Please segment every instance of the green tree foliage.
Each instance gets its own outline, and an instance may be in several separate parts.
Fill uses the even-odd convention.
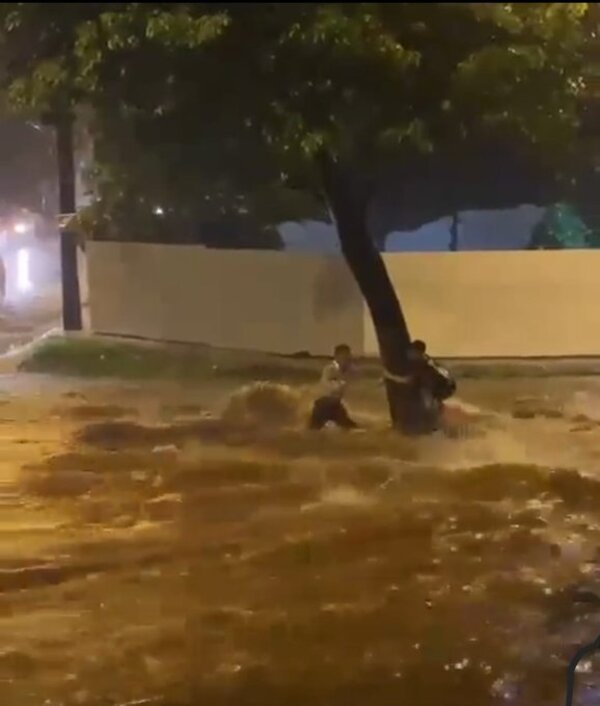
[[[5,31],[4,51],[11,55],[9,85],[12,102],[28,109],[50,108],[60,96],[91,101],[102,110],[114,154],[128,153],[122,142],[138,134],[138,150],[153,153],[171,180],[197,184],[225,178],[253,184],[292,176],[295,184],[318,190],[321,181],[309,158],[324,147],[351,163],[370,169],[400,154],[407,161],[413,147],[436,155],[427,171],[437,173],[437,163],[449,158],[460,163],[464,154],[479,154],[481,145],[499,136],[541,145],[552,155],[567,144],[577,116],[577,100],[583,88],[579,50],[587,3],[510,4],[492,3],[290,4],[159,4],[5,3],[2,9]],[[186,165],[202,163],[206,179],[187,179]],[[276,165],[265,159],[265,144],[276,151]],[[464,174],[465,192],[481,179]],[[143,161],[138,154],[127,156],[126,166]],[[448,201],[435,194],[445,216]],[[139,172],[156,173],[145,165]]]
[[[67,93],[71,100],[90,100],[116,111],[120,120],[132,115],[164,116],[164,120],[147,127],[160,132],[176,123],[177,135],[181,109],[188,108],[191,123],[210,130],[207,139],[222,164],[223,146],[215,137],[226,143],[235,159],[251,140],[261,148],[264,142],[277,148],[294,163],[298,156],[311,156],[324,146],[341,157],[368,164],[398,148],[414,143],[423,150],[458,144],[494,130],[524,135],[530,142],[557,145],[574,128],[576,102],[582,90],[580,51],[587,3],[315,4],[163,4],[3,3],[4,42],[0,48],[7,60],[9,93],[14,104],[31,109],[50,108]],[[254,181],[258,164],[249,168]]]
[[[593,231],[584,221],[573,206],[567,203],[559,203],[548,208],[542,220],[534,229],[528,249],[596,248],[599,244],[598,234]]]
[[[199,134],[199,116],[207,111],[205,102],[187,100],[184,83],[170,88],[172,75],[180,75],[181,51],[187,51],[187,73],[195,57],[189,52],[215,39],[229,22],[223,13],[194,14],[185,6],[118,4],[34,4],[3,4],[0,13],[5,29],[1,46],[6,91],[12,104],[22,112],[51,115],[59,106],[84,104],[93,106],[96,156],[96,183],[101,202],[81,219],[96,237],[188,242],[207,239],[215,246],[280,247],[281,241],[273,227],[284,213],[286,218],[322,217],[323,205],[311,195],[282,185],[274,163],[255,180],[241,175],[239,147],[243,147],[243,159],[251,165],[266,164],[256,145],[240,142],[227,150],[236,163],[225,163],[210,136]],[[159,204],[163,213],[158,219],[152,211]],[[236,134],[229,120],[230,137]]]
[[[194,153],[194,162],[203,165],[200,193],[208,183],[230,203],[232,195],[251,193],[256,186],[291,185],[312,194],[323,191],[335,220],[343,251],[373,316],[384,364],[393,374],[405,372],[408,329],[383,263],[368,234],[367,222],[374,197],[393,167],[405,184],[413,172],[419,174],[421,189],[399,191],[398,203],[411,226],[473,205],[492,206],[523,198],[528,179],[502,186],[499,171],[507,152],[528,161],[560,162],[576,130],[580,100],[586,88],[582,68],[588,3],[239,3],[54,5],[54,19],[49,18],[51,4],[4,4],[5,48],[39,32],[43,16],[53,29],[44,28],[43,52],[20,64],[9,82],[12,102],[28,108],[51,106],[56,96],[68,94],[73,101],[89,100],[102,122],[109,113],[118,126],[125,124],[171,174]],[[392,416],[397,423],[404,413],[399,386],[387,385]],[[60,43],[46,39],[55,32],[64,38]]]

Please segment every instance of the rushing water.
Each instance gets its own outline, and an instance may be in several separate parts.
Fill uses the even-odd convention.
[[[476,545],[475,554],[480,567],[462,587],[474,600],[463,607],[453,598],[456,609],[471,611],[486,591],[489,595],[484,613],[494,614],[496,606],[504,615],[488,622],[490,634],[472,637],[475,644],[504,635],[505,648],[493,647],[487,661],[477,661],[469,650],[461,657],[458,645],[456,660],[441,665],[444,672],[479,669],[485,674],[500,671],[488,687],[492,701],[515,703],[558,703],[564,695],[566,664],[578,646],[600,635],[600,568],[598,512],[600,508],[600,387],[595,379],[538,380],[471,384],[465,400],[453,401],[447,419],[453,434],[442,433],[415,441],[410,453],[399,464],[394,443],[385,436],[369,461],[372,473],[375,467],[383,479],[378,488],[358,489],[359,481],[341,483],[337,461],[319,462],[320,481],[324,488],[319,502],[322,507],[369,509],[396,501],[398,510],[407,513],[406,496],[410,495],[411,512],[428,516],[443,508],[450,512],[446,522],[438,522],[438,548],[460,555],[470,543]],[[600,660],[589,659],[579,666],[576,704],[600,703]],[[368,396],[355,400],[355,411],[375,427],[384,425],[384,418]],[[481,694],[470,694],[466,686],[466,701],[488,703]],[[505,562],[495,562],[489,552],[505,551]],[[440,591],[449,597],[456,588],[448,585]],[[445,643],[444,626],[440,624],[440,643]],[[453,584],[453,568],[446,578]],[[464,501],[456,504],[456,493]],[[449,635],[457,628],[447,626]]]
[[[20,475],[12,475],[1,498],[5,515],[0,573],[0,618],[4,643],[0,650],[0,692],[8,706],[118,704],[149,699],[161,704],[358,704],[547,705],[563,703],[567,663],[578,647],[600,634],[600,388],[595,380],[561,379],[465,383],[452,415],[455,432],[411,441],[387,431],[381,391],[365,383],[350,401],[354,412],[372,424],[369,432],[308,434],[301,427],[308,399],[284,387],[246,389],[200,413],[206,389],[169,391],[147,387],[47,391],[44,396],[10,401],[3,407],[6,452]],[[597,704],[600,663],[594,657],[580,664],[576,704]]]

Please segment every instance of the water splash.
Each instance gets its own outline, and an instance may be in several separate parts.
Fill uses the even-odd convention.
[[[362,492],[352,486],[339,486],[326,489],[322,494],[320,500],[320,505],[328,505],[351,508],[353,507],[358,508],[370,507],[374,505],[376,500],[372,495]]]
[[[575,392],[571,398],[565,403],[564,408],[565,414],[573,418],[582,417],[590,421],[600,422],[600,394],[591,390],[580,390]]]
[[[233,393],[228,400],[222,415],[224,421],[236,424],[246,424],[278,428],[295,427],[301,425],[305,411],[305,404],[302,392],[287,385],[268,382],[255,382],[244,386]]]

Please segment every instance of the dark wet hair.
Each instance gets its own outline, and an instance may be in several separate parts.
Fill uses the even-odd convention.
[[[340,343],[342,344],[337,344],[334,349],[334,356],[336,356],[342,354],[349,354],[351,353],[351,349],[349,345],[344,343]]]
[[[426,353],[426,344],[423,340],[417,339],[411,343],[411,347],[418,352],[422,354]]]

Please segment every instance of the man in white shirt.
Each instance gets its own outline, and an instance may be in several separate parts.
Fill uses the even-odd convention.
[[[359,427],[350,417],[343,403],[344,396],[352,366],[352,355],[350,347],[346,344],[340,344],[335,347],[333,360],[323,370],[319,387],[319,395],[314,403],[309,424],[310,430],[321,430],[328,422],[332,422],[342,429],[355,429]]]

